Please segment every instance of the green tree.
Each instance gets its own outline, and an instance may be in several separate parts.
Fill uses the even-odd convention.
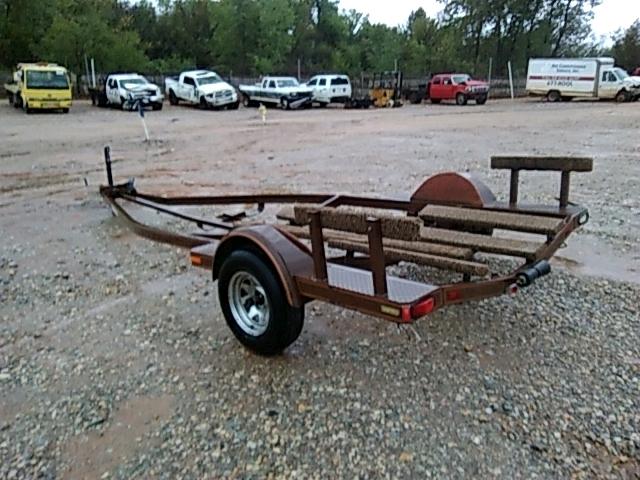
[[[614,44],[611,51],[618,64],[629,71],[632,71],[640,66],[640,19],[638,19],[625,31],[618,32],[614,37]]]

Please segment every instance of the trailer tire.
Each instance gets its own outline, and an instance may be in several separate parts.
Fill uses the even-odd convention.
[[[179,100],[172,89],[169,92],[169,101],[172,106],[175,106],[179,104]]]
[[[552,90],[547,93],[547,100],[550,102],[559,102],[561,99],[561,95],[559,91],[555,90]]]
[[[288,303],[285,291],[280,280],[269,261],[256,250],[249,248],[241,248],[230,253],[221,266],[218,278],[218,287],[219,301],[227,324],[236,338],[248,349],[262,355],[274,355],[280,353],[296,340],[302,330],[304,319],[304,307],[293,307]]]
[[[624,103],[629,101],[630,97],[629,92],[625,91],[626,90],[622,90],[616,94],[615,101],[618,103]]]

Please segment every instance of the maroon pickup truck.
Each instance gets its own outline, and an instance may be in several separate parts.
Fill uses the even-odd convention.
[[[468,74],[450,73],[444,74],[437,74],[433,76],[427,86],[427,96],[433,104],[437,104],[444,100],[453,100],[459,105],[466,105],[469,100],[473,100],[479,105],[485,104],[488,98],[489,86],[485,81],[473,80]]]

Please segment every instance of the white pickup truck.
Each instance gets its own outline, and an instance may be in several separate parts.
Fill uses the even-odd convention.
[[[239,89],[242,95],[242,100],[245,107],[257,106],[261,103],[279,106],[284,109],[311,107],[312,103],[313,91],[311,88],[300,85],[295,77],[280,77],[268,76],[263,78],[260,82],[254,85],[239,85]]]
[[[349,77],[345,75],[327,74],[313,76],[305,85],[313,90],[313,101],[323,106],[333,103],[339,103],[346,104],[351,101],[352,93],[352,88],[350,82]]]
[[[230,109],[237,109],[239,105],[238,95],[234,88],[226,82],[216,73],[212,71],[203,70],[183,71],[178,78],[167,78],[165,81],[165,90],[171,105],[177,105],[181,101],[191,104],[198,105],[204,109],[212,108],[217,109],[225,108]]]
[[[137,108],[138,103],[144,106],[150,106],[155,110],[162,110],[164,96],[158,86],[150,82],[143,76],[136,73],[119,73],[108,75],[102,85],[97,88],[90,88],[89,91],[93,105],[104,107],[110,105],[122,108],[123,110]]]
[[[550,101],[568,101],[575,98],[615,99],[618,103],[640,99],[640,77],[631,76],[623,69],[616,67],[613,58],[605,57],[601,58],[558,58],[530,59],[529,63],[526,86],[527,92],[532,95],[544,96]]]

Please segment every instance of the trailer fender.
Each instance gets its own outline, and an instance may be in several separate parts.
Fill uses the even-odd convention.
[[[234,230],[222,240],[217,249],[214,257],[212,273],[214,282],[218,279],[220,269],[226,258],[234,251],[245,248],[256,249],[273,267],[280,280],[285,291],[289,304],[294,307],[301,307],[307,302],[300,294],[294,279],[295,276],[303,276],[310,277],[313,273],[313,262],[311,253],[307,247],[294,237],[272,225],[255,225]]]
[[[479,179],[471,174],[452,172],[446,172],[433,175],[423,182],[413,194],[410,201],[420,204],[425,204],[430,203],[452,205],[460,205],[474,207],[485,207],[494,203],[497,200],[491,190]]]

